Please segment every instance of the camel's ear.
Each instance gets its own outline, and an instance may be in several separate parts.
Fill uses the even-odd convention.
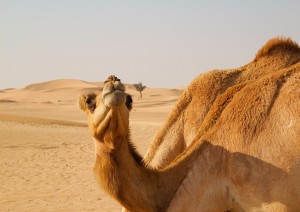
[[[97,94],[93,92],[85,94],[85,93],[79,95],[77,99],[77,101],[79,109],[80,109],[86,112],[89,110],[91,112],[93,112],[95,110],[96,106],[96,100]]]
[[[132,99],[131,95],[127,94],[126,95],[126,102],[125,103],[128,110],[130,111],[132,108],[133,99]]]

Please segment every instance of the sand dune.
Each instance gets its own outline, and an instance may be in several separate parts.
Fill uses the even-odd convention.
[[[35,91],[52,89],[55,90],[55,89],[74,88],[83,88],[96,87],[96,85],[92,83],[87,82],[80,80],[68,80],[58,79],[60,80],[55,80],[39,83],[29,85],[24,88],[26,90],[30,90]]]
[[[94,162],[94,146],[87,127],[85,115],[77,108],[76,99],[79,93],[91,90],[102,90],[103,82],[86,82],[78,80],[55,80],[47,82],[33,84],[19,89],[9,89],[0,91],[0,155],[1,159],[0,166],[1,171],[0,182],[0,211],[120,211],[121,207],[96,185],[92,170]],[[127,85],[127,92],[133,95],[134,103],[134,108],[131,114],[130,121],[132,132],[132,137],[141,153],[145,153],[149,143],[164,120],[182,91],[178,89],[169,89],[147,88],[143,93],[143,99],[139,101],[139,93]]]

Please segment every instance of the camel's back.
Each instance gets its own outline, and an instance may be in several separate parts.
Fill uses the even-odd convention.
[[[161,167],[170,162],[184,150],[188,146],[189,146],[199,132],[199,129],[205,120],[209,118],[209,112],[218,98],[232,87],[253,81],[267,75],[281,70],[287,68],[300,61],[300,49],[297,44],[289,39],[284,39],[276,38],[271,40],[261,48],[253,61],[246,65],[237,69],[227,70],[218,70],[212,71],[202,74],[192,81],[178,101],[171,112],[162,128],[158,132],[150,146],[149,150],[145,158],[145,162],[152,165]]]

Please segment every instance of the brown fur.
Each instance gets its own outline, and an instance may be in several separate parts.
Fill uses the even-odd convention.
[[[183,94],[163,127],[152,144],[144,163],[139,163],[130,147],[128,117],[122,111],[125,106],[103,113],[105,118],[100,122],[94,120],[100,120],[88,111],[89,125],[95,139],[96,147],[96,157],[95,172],[101,186],[125,207],[132,211],[263,211],[300,211],[300,142],[300,54],[285,48],[274,51],[267,51],[266,55],[236,70],[208,72],[195,79]],[[83,98],[79,98],[81,109],[88,110],[83,108]],[[100,106],[96,105],[95,114]],[[157,166],[161,168],[148,168]]]

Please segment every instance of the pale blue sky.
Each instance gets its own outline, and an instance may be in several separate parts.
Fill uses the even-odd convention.
[[[199,74],[212,69],[222,69],[239,67],[251,61],[259,48],[269,39],[276,36],[289,36],[300,44],[300,1],[294,0],[251,0],[247,1],[237,0],[222,1],[180,0],[102,0],[0,0],[0,88],[22,87],[28,84],[56,79],[79,79],[89,81],[103,81],[109,74],[114,74],[125,82],[130,83],[142,82],[149,87],[168,87],[173,88],[186,86],[194,78]]]

